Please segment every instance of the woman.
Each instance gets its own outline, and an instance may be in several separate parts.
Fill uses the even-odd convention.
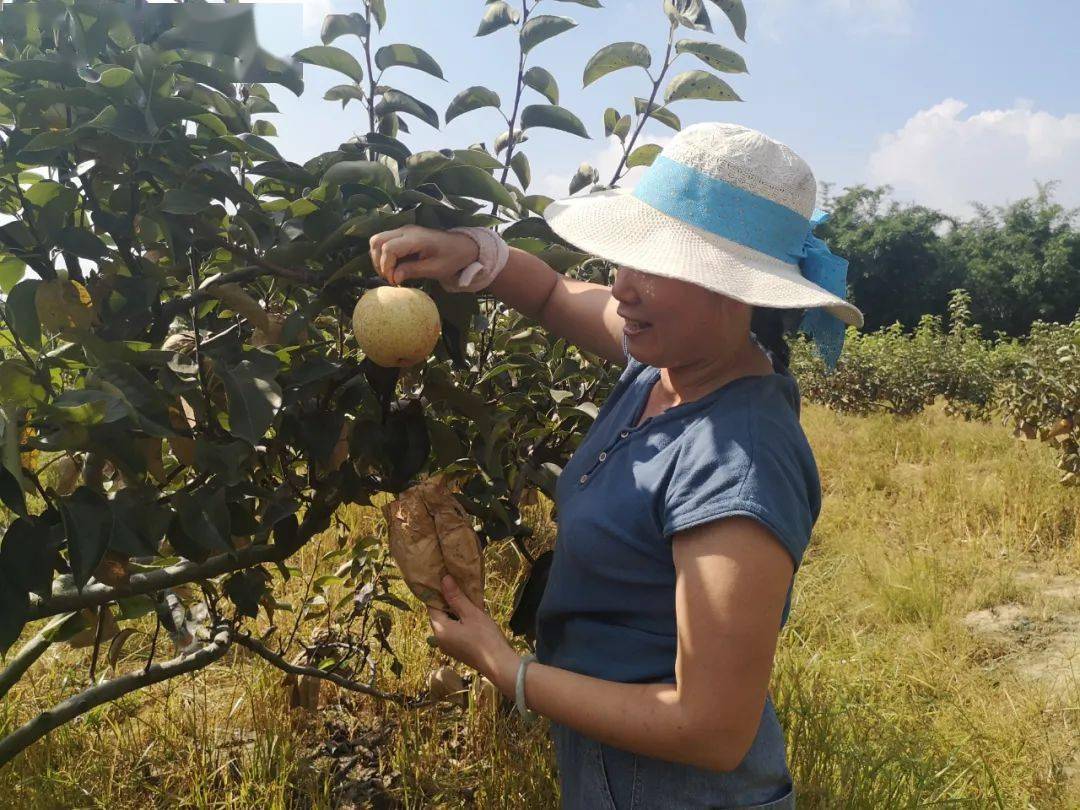
[[[482,672],[519,705],[551,719],[565,808],[794,807],[782,733],[767,689],[778,637],[789,606],[792,582],[819,512],[821,492],[816,465],[798,421],[799,391],[786,366],[780,311],[810,310],[803,322],[829,363],[838,355],[845,323],[861,325],[861,313],[842,299],[847,267],[812,235],[816,183],[808,166],[786,146],[742,126],[708,123],[682,130],[631,191],[611,190],[551,203],[543,215],[559,237],[619,267],[612,288],[567,279],[485,229],[437,231],[411,226],[376,235],[371,241],[373,262],[390,284],[431,277],[451,289],[482,289],[590,352],[627,367],[557,484],[559,527],[555,555],[536,624],[538,663],[519,656],[483,609],[470,603],[448,576],[444,596],[458,619],[433,609],[429,615],[437,643],[450,655]]]

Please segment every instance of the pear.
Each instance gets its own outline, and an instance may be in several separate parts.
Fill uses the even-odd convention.
[[[367,291],[358,302],[353,313],[353,330],[358,344],[366,356],[379,366],[403,368],[421,363],[431,355],[441,334],[441,322],[437,306],[430,296],[418,289],[388,286],[384,286]]]

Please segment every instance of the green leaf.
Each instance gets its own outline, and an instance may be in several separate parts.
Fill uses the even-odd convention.
[[[655,144],[644,144],[635,148],[627,160],[626,166],[630,168],[638,166],[651,166],[657,156],[662,150],[662,146]]]
[[[236,607],[238,615],[253,619],[257,617],[260,601],[268,591],[270,576],[263,568],[259,567],[242,571],[232,575],[225,580],[223,587],[225,594]]]
[[[406,187],[413,188],[426,182],[431,175],[440,170],[449,166],[453,163],[453,159],[440,151],[432,150],[425,150],[409,156],[405,161],[406,179]]]
[[[0,291],[5,295],[9,294],[12,290],[24,277],[27,267],[25,263],[13,256],[9,255],[0,256]]]
[[[598,0],[557,0],[560,2],[570,2],[590,8],[602,8],[602,6]]]
[[[324,95],[324,100],[331,101],[341,101],[343,109],[350,100],[364,101],[366,96],[362,88],[356,85],[337,85],[328,89]]]
[[[739,39],[745,41],[745,37],[747,24],[747,18],[745,9],[742,0],[712,0],[726,15],[729,19]]]
[[[97,83],[112,90],[116,89],[131,81],[135,77],[135,73],[124,67],[113,67],[102,71],[102,75],[97,79]]]
[[[504,168],[505,164],[500,161],[483,150],[475,149],[458,149],[452,150],[454,155],[454,161],[459,164],[475,166],[482,169],[489,170],[496,170]]]
[[[36,279],[27,279],[20,282],[13,287],[5,303],[10,324],[15,334],[26,344],[35,348],[41,348],[41,329],[36,307],[36,292],[40,281]]]
[[[106,497],[82,485],[68,497],[59,499],[59,508],[63,521],[74,582],[80,590],[86,585],[107,551],[111,525],[111,518]]]
[[[501,183],[485,170],[472,166],[453,165],[434,173],[430,178],[445,194],[469,197],[491,201],[515,210],[518,205],[513,197]]]
[[[653,103],[649,103],[646,99],[635,97],[635,102],[636,112],[640,117],[648,107],[650,117],[678,131],[682,128],[680,120],[674,113],[660,105]]]
[[[618,112],[615,108],[610,107],[605,110],[604,117],[605,137],[609,137],[613,134],[615,127],[619,120],[620,116]]]
[[[434,58],[425,51],[417,47],[406,44],[392,44],[379,48],[375,56],[375,62],[378,67],[383,70],[392,66],[404,66],[416,69],[445,80],[442,70]]]
[[[218,54],[228,54],[236,57],[249,56],[258,50],[254,16],[254,10],[247,5],[192,3],[179,7],[175,14],[175,27],[164,33],[155,45],[169,48],[186,47],[190,49]]]
[[[253,462],[251,458],[254,451],[251,445],[239,439],[226,443],[214,442],[202,437],[195,440],[195,467],[198,472],[214,475],[227,486],[238,486],[248,475],[248,465]]]
[[[64,392],[49,404],[49,410],[55,419],[64,423],[87,426],[118,421],[130,415],[128,408],[123,400],[112,394],[96,389],[77,389]]]
[[[44,597],[50,595],[59,542],[54,536],[51,526],[39,518],[31,519],[19,517],[6,529],[0,549],[0,566],[7,574],[11,583]]]
[[[25,495],[22,486],[14,474],[4,466],[0,466],[0,501],[13,513],[22,517],[27,517]],[[0,555],[0,563],[2,563],[2,555]]]
[[[0,66],[0,76],[5,73],[25,79],[57,82],[63,84],[74,84],[79,79],[71,66],[65,62],[42,59],[21,61],[8,61]]]
[[[251,133],[244,133],[238,136],[230,135],[219,138],[218,142],[231,151],[250,156],[258,160],[281,160],[282,156],[274,146],[264,139]]]
[[[96,117],[84,125],[88,128],[101,130],[123,140],[133,143],[151,143],[156,139],[147,131],[145,115],[139,110],[126,106],[107,106]]]
[[[379,29],[382,30],[386,24],[387,14],[384,0],[366,0],[375,18]]]
[[[405,92],[391,88],[383,88],[381,98],[375,108],[376,115],[382,116],[392,112],[401,112],[417,117],[434,128],[439,129],[439,117],[437,112],[431,107]]]
[[[741,101],[741,99],[729,85],[718,77],[705,71],[694,70],[681,73],[672,79],[665,91],[665,103],[669,104],[677,100],[700,99],[719,101]]]
[[[110,503],[112,520],[109,541],[109,550],[130,557],[153,556],[158,554],[173,514],[170,509],[157,502],[158,492],[152,488],[137,488],[129,487],[116,493]]]
[[[502,0],[497,0],[486,6],[481,22],[475,36],[485,36],[518,21],[520,15],[510,5]]]
[[[186,99],[175,97],[154,97],[150,103],[150,111],[155,123],[159,127],[174,123],[183,119],[192,119],[205,114],[206,110],[200,105]]]
[[[574,406],[578,410],[584,413],[594,420],[598,417],[598,408],[593,402],[583,402]]]
[[[361,183],[390,191],[396,188],[395,178],[389,167],[382,162],[361,160],[362,161],[342,161],[331,166],[325,173],[322,179],[324,183],[342,185],[349,183]]]
[[[208,196],[202,193],[183,189],[170,189],[166,191],[161,207],[161,210],[167,213],[182,215],[194,215],[205,211],[213,204],[213,200]]]
[[[531,181],[531,168],[527,157],[524,152],[516,152],[511,159],[511,166],[519,180],[523,189],[527,189]]]
[[[676,43],[676,51],[681,54],[686,53],[696,56],[711,67],[722,72],[731,73],[747,73],[747,67],[743,57],[737,53],[719,44],[703,41],[696,41],[683,39]]]
[[[229,432],[253,445],[258,445],[271,425],[282,403],[281,389],[272,376],[249,360],[243,360],[232,367],[227,367],[220,363],[214,363],[214,371],[224,384],[228,403]]]
[[[522,130],[534,127],[544,127],[560,130],[585,138],[590,137],[581,121],[571,111],[556,105],[529,105],[521,112],[520,123]]]
[[[44,132],[34,137],[23,147],[23,151],[28,152],[44,151],[66,147],[75,142],[78,134],[76,130],[50,131]]]
[[[173,503],[176,508],[179,521],[185,535],[202,549],[229,552],[233,551],[231,540],[231,520],[224,488],[207,485],[191,492],[180,492],[173,496]]]
[[[281,160],[271,160],[248,168],[247,173],[273,178],[294,186],[315,186],[315,178],[301,166]]]
[[[529,195],[524,198],[525,206],[528,210],[536,213],[542,215],[544,210],[550,203],[554,201],[553,198],[543,195]]]
[[[228,129],[225,123],[216,115],[209,113],[205,113],[201,115],[193,117],[191,120],[207,128],[214,135],[220,137],[228,135]]]
[[[386,483],[392,491],[400,491],[417,475],[424,466],[430,454],[431,446],[423,410],[418,401],[410,401],[403,408],[394,407],[387,416],[379,436],[379,446],[382,463],[388,474]]]
[[[197,62],[181,61],[174,64],[179,73],[209,87],[214,88],[230,97],[235,93],[234,83],[235,79],[221,70]],[[104,81],[106,71],[102,76]]]
[[[527,53],[534,47],[542,42],[577,26],[576,22],[570,18],[552,15],[539,15],[526,21],[520,33],[520,41],[522,50]]]
[[[0,405],[10,405],[18,407],[31,407],[46,400],[46,391],[37,379],[33,368],[21,359],[9,358],[0,362]],[[18,467],[12,467],[12,473],[18,473]],[[18,443],[18,437],[13,440]]]
[[[92,259],[99,259],[107,255],[108,250],[105,244],[94,234],[88,230],[79,228],[68,228],[57,234],[56,241],[58,247],[80,257]]]
[[[447,108],[444,118],[446,123],[467,112],[486,107],[500,108],[501,104],[500,96],[494,91],[482,86],[472,86],[458,93],[453,99]]]
[[[294,54],[294,59],[300,62],[330,69],[345,74],[356,82],[360,82],[363,78],[363,70],[360,64],[351,54],[344,50],[331,45],[323,45],[304,48]]]
[[[541,67],[535,66],[528,69],[523,76],[524,84],[542,94],[553,104],[557,105],[559,101],[559,89],[553,74]]]
[[[5,654],[8,650],[19,638],[26,623],[26,614],[29,607],[29,598],[28,591],[12,582],[5,571],[0,570],[0,654]]]
[[[618,42],[603,47],[591,58],[584,69],[583,78],[583,87],[587,86],[603,76],[623,68],[638,66],[647,70],[651,65],[652,61],[651,54],[648,48],[640,43],[632,42]]]
[[[354,35],[362,40],[368,37],[370,33],[370,28],[364,16],[356,12],[347,14],[330,14],[325,17],[322,28],[321,39],[324,45],[328,45],[338,38],[348,34]]]

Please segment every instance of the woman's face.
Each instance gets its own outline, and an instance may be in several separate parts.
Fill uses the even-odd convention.
[[[751,308],[747,305],[685,281],[648,274],[626,267],[619,267],[611,293],[619,303],[618,312],[625,322],[624,332],[631,355],[645,364],[663,368],[677,368],[721,359],[725,354],[732,354],[746,341],[749,330]]]

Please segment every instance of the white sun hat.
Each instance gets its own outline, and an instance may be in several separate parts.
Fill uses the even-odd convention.
[[[751,305],[783,309],[807,309],[821,332],[826,313],[837,318],[841,344],[844,324],[862,326],[863,314],[845,299],[847,262],[831,254],[823,242],[812,235],[813,228],[828,216],[815,210],[816,180],[807,163],[787,146],[755,130],[735,124],[709,122],[686,127],[661,152],[633,189],[608,189],[551,202],[542,214],[554,232],[572,245],[611,262],[652,274],[683,280]]]

